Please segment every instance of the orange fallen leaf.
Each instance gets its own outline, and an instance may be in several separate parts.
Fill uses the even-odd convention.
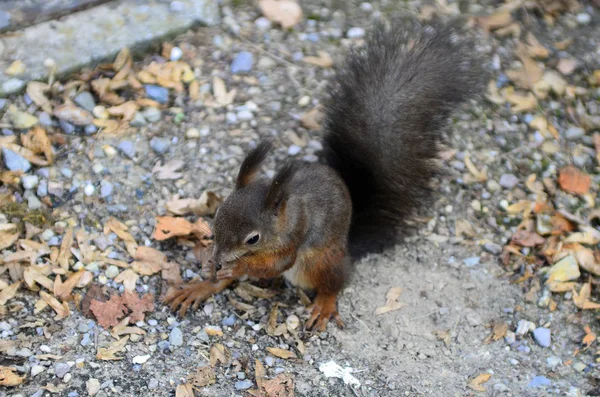
[[[512,237],[511,241],[516,244],[520,245],[524,247],[532,247],[543,244],[546,240],[535,232],[531,232],[524,230],[517,230]]]
[[[267,347],[266,350],[271,354],[275,356],[284,359],[298,358],[297,357],[295,353],[291,351],[278,348],[271,347]]]
[[[483,384],[487,382],[488,382],[492,375],[488,373],[484,373],[477,376],[473,379],[471,380],[467,386],[473,390],[480,392],[484,392],[487,390],[481,385]]]
[[[493,341],[497,341],[503,338],[506,334],[508,330],[508,324],[503,322],[498,322],[500,323],[494,323],[493,327],[492,332],[484,341],[484,344],[488,344],[492,342]]]
[[[46,131],[42,128],[36,126],[30,130],[27,134],[21,134],[21,142],[23,146],[27,148],[36,154],[43,153],[48,163],[52,163],[54,159],[54,154],[52,149],[51,142],[47,135]]]
[[[591,186],[591,177],[586,173],[580,170],[573,166],[568,166],[561,169],[559,175],[558,182],[562,190],[563,190],[569,193],[580,194],[584,194],[588,192]]]
[[[122,351],[129,340],[129,336],[126,336],[110,344],[105,348],[99,348],[97,353],[96,358],[100,360],[121,360],[125,357],[117,356],[115,355]]]
[[[0,366],[0,386],[9,387],[17,386],[21,384],[25,381],[25,377],[18,376],[15,372],[17,368],[11,367]]]
[[[164,217],[156,217],[156,224],[152,238],[160,241],[179,236],[188,236],[198,229],[194,225],[183,218],[179,218],[166,216]]]
[[[597,339],[596,334],[592,332],[590,326],[589,328],[589,324],[584,327],[584,332],[585,330],[586,334],[583,339],[582,342],[584,344],[588,347]]]
[[[127,307],[131,310],[130,321],[131,323],[135,323],[139,321],[143,321],[145,317],[145,312],[149,312],[154,310],[154,295],[149,293],[144,295],[141,298],[137,293],[125,292],[123,295],[123,301]]]
[[[217,343],[210,348],[209,355],[209,359],[211,367],[215,367],[219,362],[224,365],[229,361],[230,355],[227,349],[222,345]]]
[[[74,273],[63,283],[60,275],[57,275],[54,282],[54,286],[53,290],[56,297],[63,300],[69,297],[72,291],[78,283],[86,270],[82,269],[75,273]]]
[[[91,312],[93,313],[97,320],[99,325],[106,329],[107,329],[118,324],[120,320],[124,317],[127,312],[127,308],[124,303],[122,298],[118,295],[112,295],[109,300],[104,302],[96,300],[92,300],[90,307]]]
[[[596,309],[600,309],[600,304],[590,301],[591,293],[591,283],[587,282],[589,283],[584,284],[578,294],[577,290],[573,290],[573,300],[576,306],[581,309],[584,310]]]
[[[216,194],[210,191],[206,191],[201,194],[200,198],[196,199],[191,198],[183,199],[176,197],[166,203],[166,210],[175,215],[185,215],[191,213],[200,216],[213,215],[218,207],[222,204],[222,199]]]

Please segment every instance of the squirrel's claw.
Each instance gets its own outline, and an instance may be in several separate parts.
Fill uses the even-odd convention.
[[[328,321],[333,317],[338,327],[342,329],[346,326],[345,325],[336,309],[336,296],[327,296],[317,295],[314,303],[308,307],[308,311],[312,313],[306,324],[306,330],[316,329],[320,332],[325,332]]]

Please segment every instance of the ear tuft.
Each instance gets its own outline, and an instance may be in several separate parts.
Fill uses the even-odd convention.
[[[241,165],[236,184],[236,190],[244,187],[251,183],[255,178],[261,164],[272,147],[271,141],[263,140],[252,150],[248,154]]]
[[[286,197],[287,189],[292,178],[298,169],[300,164],[299,162],[287,162],[278,172],[273,179],[265,200],[265,207],[270,208],[276,208]]]

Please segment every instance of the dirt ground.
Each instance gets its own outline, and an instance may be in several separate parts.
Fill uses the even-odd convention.
[[[299,360],[268,359],[268,376],[284,373],[293,377],[297,396],[508,396],[593,395],[598,373],[592,353],[574,356],[583,335],[583,325],[596,321],[590,314],[577,312],[570,301],[557,296],[558,309],[551,311],[526,298],[527,287],[512,283],[498,256],[514,224],[503,220],[500,202],[520,197],[505,187],[493,191],[487,183],[465,183],[464,168],[456,162],[467,154],[485,160],[491,180],[508,173],[524,179],[540,160],[522,116],[512,114],[509,107],[495,106],[483,98],[464,107],[454,118],[452,145],[459,155],[446,163],[445,172],[437,179],[436,201],[417,222],[418,231],[387,252],[370,256],[355,264],[354,275],[339,300],[339,310],[347,326],[343,331],[331,325],[322,336],[299,332],[306,352]],[[181,265],[187,280],[200,273],[190,249],[173,244],[150,241],[155,216],[165,214],[165,202],[173,196],[196,197],[208,189],[226,196],[248,144],[268,135],[276,138],[276,149],[265,168],[267,175],[290,155],[313,161],[322,132],[300,128],[299,118],[327,95],[326,81],[334,72],[301,62],[301,57],[326,51],[338,66],[352,41],[343,37],[351,27],[368,27],[378,13],[412,15],[422,9],[421,3],[384,1],[368,3],[312,0],[301,4],[309,20],[288,34],[275,27],[262,31],[255,6],[226,3],[223,27],[198,29],[173,40],[199,68],[208,83],[213,75],[223,77],[228,88],[239,90],[234,104],[225,109],[210,109],[172,96],[174,109],[126,136],[71,134],[51,169],[66,192],[57,202],[62,212],[75,215],[90,230],[99,230],[111,215],[128,224],[138,243],[153,246]],[[280,322],[293,313],[304,321],[307,317],[294,289],[282,286],[277,296],[252,302],[259,310],[245,319],[231,307],[227,298],[236,296],[231,290],[217,296],[180,320],[162,303],[139,325],[148,333],[138,341],[130,342],[121,361],[96,361],[96,348],[112,340],[108,333],[77,311],[58,323],[49,311],[33,316],[34,293],[18,296],[24,308],[5,323],[3,339],[21,340],[30,353],[61,355],[60,360],[29,358],[27,354],[0,358],[0,364],[28,369],[35,364],[46,369],[17,388],[0,389],[0,396],[86,396],[89,378],[100,381],[98,396],[174,396],[176,385],[198,366],[207,364],[210,345],[221,342],[240,365],[217,369],[216,383],[200,389],[197,396],[243,396],[243,380],[254,380],[254,361],[269,358],[266,347],[296,348],[292,335],[268,336],[257,324],[265,324],[275,301],[280,303]],[[569,24],[575,14],[559,16],[556,25],[548,29],[538,15],[523,15],[524,25],[545,45],[569,37],[580,37],[568,52],[585,65],[569,79],[579,83],[600,64],[598,10],[584,1],[582,11],[593,16],[588,25]],[[514,64],[513,39],[485,36],[479,31],[480,50],[501,66],[490,72],[495,80]],[[362,386],[354,388],[337,378],[327,378],[318,367],[329,360],[351,368]],[[165,163],[177,159],[184,160],[183,176],[176,180],[157,180],[151,172],[158,161]],[[551,330],[551,347],[540,346],[530,333],[515,336],[520,319]],[[245,76],[231,74],[230,64],[240,50],[252,52],[254,64]],[[391,287],[401,287],[402,309],[375,316]],[[99,188],[109,182],[113,192],[106,197],[84,195],[83,186],[91,184]],[[455,226],[458,220],[468,220],[476,231],[472,238],[456,237]],[[143,276],[140,289],[161,295],[161,283],[156,277]],[[510,333],[496,341],[486,343],[494,323],[506,323]],[[476,376],[491,373],[481,392],[467,386]],[[206,325],[222,325],[224,337],[210,337],[203,331]],[[56,379],[57,363],[69,363],[69,376]],[[470,14],[491,10],[495,4],[465,6]],[[173,327],[182,330],[183,344],[172,343]],[[41,388],[51,382],[61,390],[53,395]],[[165,139],[166,149],[156,150],[156,137]],[[133,357],[151,355],[144,364],[134,364]],[[561,162],[573,155],[567,142]],[[24,108],[22,97],[9,99]],[[154,59],[150,55],[138,62],[147,63]],[[187,133],[192,128],[199,130],[199,136]],[[565,105],[559,97],[552,106]],[[106,156],[108,146],[117,152]],[[230,32],[237,32],[248,39],[241,39]],[[244,118],[249,107],[253,117]]]

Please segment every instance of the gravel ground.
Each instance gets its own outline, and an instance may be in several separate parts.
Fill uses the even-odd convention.
[[[22,307],[0,320],[0,340],[18,340],[19,346],[0,358],[0,364],[14,367],[29,377],[22,386],[0,389],[0,396],[135,396],[173,396],[177,385],[199,366],[207,364],[211,345],[219,342],[230,351],[233,364],[216,368],[216,383],[200,389],[198,396],[238,396],[254,386],[254,359],[265,364],[269,378],[283,372],[293,377],[297,396],[453,396],[480,395],[499,396],[592,395],[599,374],[592,351],[578,352],[584,325],[598,321],[590,314],[576,311],[569,297],[554,296],[558,309],[551,311],[542,303],[543,293],[531,296],[523,285],[511,283],[510,275],[497,259],[516,224],[501,211],[505,204],[526,197],[524,181],[531,172],[550,173],[570,162],[593,169],[594,151],[589,149],[591,134],[578,131],[565,109],[574,105],[571,99],[556,96],[542,105],[554,110],[560,121],[560,134],[570,134],[554,151],[541,144],[540,136],[528,127],[532,114],[514,114],[508,106],[496,106],[483,99],[464,108],[454,119],[453,155],[437,182],[437,202],[416,221],[419,231],[385,254],[368,256],[358,263],[352,280],[339,300],[339,309],[348,327],[341,331],[332,325],[321,336],[297,332],[306,349],[299,360],[285,360],[268,354],[266,347],[298,349],[292,333],[269,337],[264,328],[274,304],[279,303],[279,323],[292,315],[307,319],[295,290],[276,284],[277,297],[251,302],[258,310],[243,316],[227,302],[235,293],[226,290],[180,320],[161,303],[138,325],[147,335],[131,337],[121,361],[97,361],[97,348],[113,341],[109,333],[77,311],[58,323],[49,310],[33,315],[34,293],[21,293],[13,304]],[[322,132],[304,129],[299,119],[325,97],[332,70],[307,64],[301,59],[325,50],[338,66],[349,46],[355,44],[378,15],[417,15],[424,7],[418,2],[376,2],[304,1],[301,6],[307,19],[288,33],[272,25],[252,5],[225,2],[223,27],[195,30],[173,40],[190,64],[202,72],[201,92],[208,89],[214,75],[223,79],[228,89],[238,89],[233,105],[214,109],[172,92],[170,109],[146,112],[133,132],[114,138],[53,120],[49,128],[64,132],[65,141],[51,167],[29,171],[38,177],[37,186],[14,193],[18,199],[37,207],[47,184],[58,221],[73,217],[93,235],[112,215],[128,225],[138,244],[151,245],[182,265],[184,279],[191,279],[200,272],[189,248],[151,240],[156,216],[166,214],[165,203],[175,195],[195,198],[208,189],[227,196],[245,150],[261,137],[274,136],[277,147],[265,166],[268,175],[287,157],[316,161]],[[567,80],[581,86],[600,64],[598,10],[584,2],[582,10],[560,14],[551,28],[544,24],[542,14],[519,12],[523,26],[545,45],[571,37],[578,40],[566,51],[582,65]],[[481,49],[493,63],[492,79],[506,85],[506,70],[515,65],[514,39],[480,34]],[[331,360],[354,369],[361,386],[354,389],[338,378],[325,378],[318,365]],[[152,171],[157,162],[166,163],[184,160],[181,178],[160,181]],[[390,287],[401,287],[403,309],[375,316]],[[464,157],[470,157],[478,168],[487,167],[488,181],[469,182]],[[597,87],[580,100],[591,116],[600,116]],[[161,295],[160,279],[142,276],[137,289]],[[36,108],[19,95],[2,104],[36,113]],[[494,324],[508,324],[508,333],[497,341],[486,343]],[[473,378],[483,374],[492,374],[480,393],[467,386]],[[467,6],[466,14],[483,14],[493,9],[493,4]],[[466,235],[456,234],[457,223],[466,220],[473,226]],[[224,336],[207,336],[205,325],[221,326]],[[49,232],[45,234],[50,245],[60,245],[60,239]],[[42,388],[50,383],[59,390],[54,395]],[[529,329],[550,329],[550,342],[542,332]],[[123,288],[120,284],[105,279],[108,287]],[[248,73],[232,73],[232,69],[248,67]],[[51,224],[48,229],[59,234],[60,224]],[[137,62],[147,64],[157,57],[150,56]],[[151,356],[141,365],[134,357]],[[7,124],[3,135],[12,134]]]

